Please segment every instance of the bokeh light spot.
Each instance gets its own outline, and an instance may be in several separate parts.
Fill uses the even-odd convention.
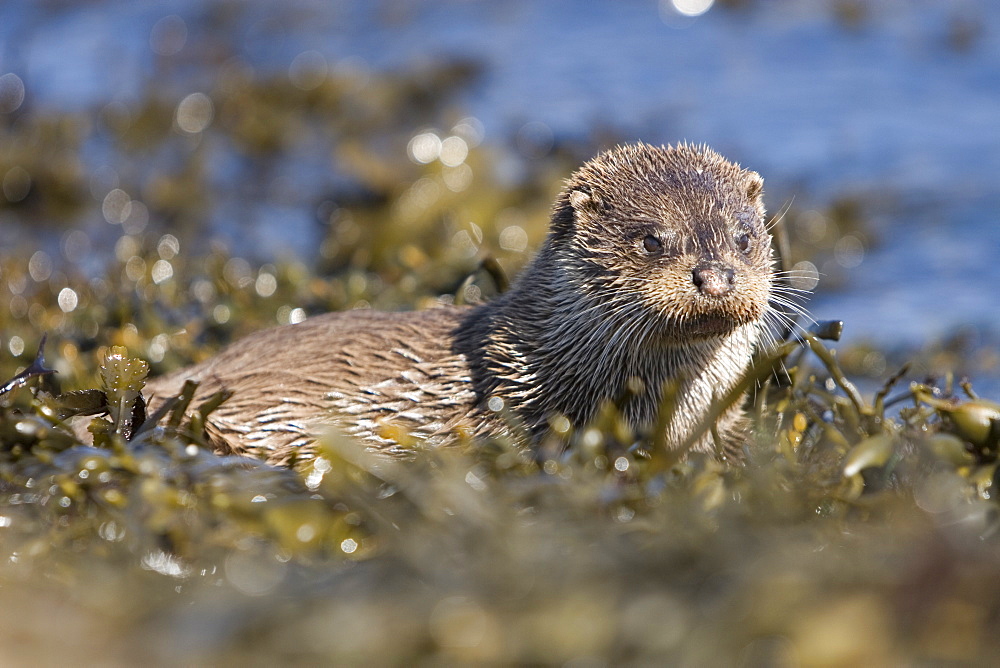
[[[131,199],[127,193],[121,189],[115,188],[108,193],[105,197],[102,204],[102,212],[106,221],[111,224],[122,224],[128,217],[131,213],[132,203]]]
[[[469,150],[466,142],[461,137],[451,136],[442,141],[440,149],[440,161],[446,166],[451,167],[455,167],[462,164],[468,155]]]
[[[132,257],[136,255],[139,251],[139,243],[135,237],[126,235],[119,238],[115,248],[115,257],[121,262],[126,262]]]
[[[804,213],[801,218],[794,227],[796,235],[800,239],[806,243],[813,244],[819,244],[826,236],[830,227],[828,218],[822,212],[814,210],[809,210]]]
[[[189,134],[198,134],[205,130],[211,122],[214,114],[214,108],[212,102],[208,96],[202,93],[193,93],[185,97],[178,105],[175,117],[177,127],[182,131]]]
[[[228,260],[224,266],[223,271],[223,276],[230,285],[237,288],[244,288],[254,283],[254,279],[252,275],[252,269],[249,262],[245,259],[240,257],[233,257]]]
[[[23,102],[25,97],[25,89],[22,79],[15,74],[8,73],[0,76],[0,113],[10,113],[19,109]]]
[[[68,287],[64,287],[58,294],[57,301],[60,309],[65,313],[73,312],[78,305],[78,295],[74,290]]]
[[[317,529],[314,524],[310,522],[307,522],[300,525],[296,531],[296,538],[303,543],[307,543],[313,540],[317,534]]]
[[[289,68],[289,78],[293,85],[302,90],[312,90],[320,86],[326,78],[328,70],[328,65],[324,56],[316,50],[310,50],[299,54],[293,60]]]
[[[714,0],[670,0],[675,11],[685,16],[694,17],[702,15],[710,9],[714,3]]]
[[[150,46],[155,53],[162,56],[170,56],[175,55],[181,51],[186,43],[188,35],[187,25],[181,17],[176,15],[169,15],[158,20],[154,25],[150,34]]]
[[[61,244],[63,256],[70,262],[78,262],[82,260],[87,256],[91,249],[91,244],[90,237],[84,232],[80,230],[69,230],[63,235]]]
[[[456,167],[445,169],[442,174],[442,178],[447,188],[453,192],[461,192],[467,189],[471,184],[473,176],[473,172],[471,168],[468,164],[461,164]]]
[[[273,295],[277,288],[277,278],[271,273],[262,271],[258,276],[255,285],[255,289],[258,295],[265,298]]]
[[[517,252],[522,252],[526,250],[528,242],[528,236],[525,230],[520,226],[514,224],[503,229],[500,234],[499,240],[500,244],[503,249]]]
[[[2,192],[9,203],[16,203],[25,199],[30,192],[32,181],[30,174],[22,167],[18,165],[8,170],[4,176],[2,182]]]
[[[213,310],[213,319],[220,324],[224,324],[228,322],[231,316],[231,311],[229,307],[223,304],[218,304]]]
[[[201,303],[205,304],[213,300],[216,294],[216,289],[212,282],[207,279],[201,278],[194,281],[190,289],[192,296]]]
[[[37,282],[42,282],[48,280],[51,275],[53,267],[53,263],[51,258],[46,252],[39,250],[34,253],[29,260],[28,269],[30,275],[33,280]]]
[[[480,145],[485,137],[485,129],[483,123],[477,118],[471,116],[461,119],[452,129],[452,133],[457,136],[462,138],[471,149]]]
[[[173,234],[166,234],[161,237],[157,245],[157,252],[160,258],[164,260],[172,260],[180,251],[180,242]]]
[[[819,281],[819,273],[817,267],[811,261],[801,261],[792,266],[792,272],[789,278],[789,282],[793,288],[804,290],[811,290],[815,288]]]
[[[408,153],[412,161],[422,164],[426,164],[431,162],[439,157],[442,147],[442,142],[439,136],[432,132],[424,132],[413,137],[408,144]]]
[[[151,272],[151,276],[154,282],[158,285],[163,283],[173,277],[173,266],[168,260],[160,259],[154,263]]]
[[[13,356],[18,357],[23,354],[25,347],[24,340],[20,337],[14,334],[10,339],[8,343],[8,349]]]
[[[467,257],[474,257],[478,251],[478,247],[467,230],[458,230],[453,236],[451,242],[458,252],[460,256]]]
[[[145,260],[141,257],[137,255],[134,255],[126,261],[125,268],[125,275],[128,280],[134,282],[138,282],[145,276],[147,265]]]
[[[167,350],[169,349],[169,337],[165,334],[157,334],[151,341],[147,353],[149,361],[157,363],[163,360]]]
[[[837,263],[844,268],[853,268],[859,265],[864,261],[865,249],[863,242],[857,236],[851,235],[846,235],[838,240],[834,248],[834,256]]]
[[[128,214],[122,222],[123,230],[128,234],[138,234],[144,231],[149,221],[149,210],[143,202],[136,200],[131,200],[128,206]]]

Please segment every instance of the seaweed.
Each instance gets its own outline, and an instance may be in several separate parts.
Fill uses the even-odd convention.
[[[893,376],[868,400],[840,369],[835,352],[809,331],[762,356],[737,392],[718,401],[720,409],[754,386],[754,434],[742,462],[664,451],[653,433],[636,439],[615,429],[621,422],[614,406],[568,436],[574,447],[537,459],[511,439],[473,440],[456,449],[419,451],[411,461],[389,461],[334,430],[320,439],[319,456],[293,470],[213,453],[204,436],[204,421],[226,397],[220,394],[192,409],[193,382],[149,416],[139,394],[148,366],[119,347],[106,349],[99,388],[52,395],[23,375],[0,410],[0,487],[8,558],[0,579],[32,585],[37,593],[72,586],[83,609],[60,612],[69,618],[97,608],[101,634],[127,633],[127,657],[162,660],[178,651],[193,662],[235,661],[259,655],[298,661],[321,660],[559,662],[584,652],[613,661],[726,661],[748,652],[895,660],[994,655],[989,645],[958,651],[935,628],[956,605],[971,614],[961,632],[981,637],[991,632],[997,597],[990,571],[997,567],[995,494],[997,405],[976,396],[966,383],[966,397],[950,396],[948,388],[916,383],[888,402]],[[109,586],[141,614],[128,621],[103,600]],[[68,423],[95,414],[90,444]],[[199,644],[185,619],[193,610],[203,621]],[[316,624],[329,625],[333,635],[305,633]],[[54,570],[59,584],[29,575]],[[338,628],[348,614],[358,617],[348,631]],[[834,631],[839,639],[836,651],[822,639]],[[970,565],[982,578],[955,575]],[[836,334],[837,327],[819,325],[820,334]],[[767,590],[766,607],[751,604]],[[928,609],[911,613],[911,599]]]
[[[11,148],[0,170],[21,167],[32,179],[25,199],[0,203],[12,220],[63,232],[59,247],[0,250],[0,370],[0,487],[0,647],[25,663],[194,664],[332,663],[659,664],[671,665],[993,663],[999,660],[1000,606],[997,491],[1000,408],[954,376],[996,357],[994,348],[957,342],[888,374],[858,362],[874,351],[836,344],[841,326],[833,322],[794,332],[763,352],[736,392],[716,399],[720,410],[747,391],[752,426],[741,459],[667,449],[658,434],[630,434],[612,403],[589,425],[555,424],[559,445],[529,454],[515,437],[472,440],[450,449],[415,448],[407,461],[385,460],[335,429],[320,437],[318,457],[284,469],[214,451],[204,426],[226,393],[198,402],[194,383],[150,410],[141,397],[144,378],[203,359],[243,333],[338,308],[410,308],[487,299],[501,291],[545,233],[545,220],[559,180],[600,142],[559,140],[548,154],[525,160],[517,178],[501,171],[511,158],[500,142],[479,144],[474,120],[454,111],[453,96],[476,72],[467,62],[392,74],[339,72],[304,90],[275,75],[253,75],[236,54],[207,93],[219,114],[199,139],[173,130],[170,71],[131,108],[120,104],[85,115],[25,110],[21,122],[0,128]],[[320,231],[315,259],[257,257],[207,241],[214,216],[248,221],[247,212],[275,205],[297,151],[317,148],[340,172],[306,197]],[[823,212],[822,234],[803,234],[784,251],[793,267],[828,253],[845,234],[868,240],[864,202],[847,194]],[[417,138],[464,141],[468,153],[459,167],[431,156],[404,158]],[[103,186],[101,166],[87,164],[82,147],[101,140],[120,175]],[[113,223],[85,242],[74,226],[89,217]],[[792,209],[781,216],[794,231],[817,222]],[[677,387],[667,388],[659,420],[668,420]],[[48,331],[48,356],[29,354]],[[235,176],[211,171],[235,163]],[[240,12],[224,2],[215,12]]]

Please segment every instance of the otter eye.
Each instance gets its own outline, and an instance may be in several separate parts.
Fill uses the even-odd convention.
[[[751,245],[750,235],[744,233],[738,238],[737,243],[738,249],[744,254],[749,252]]]
[[[662,242],[656,237],[652,235],[647,235],[643,241],[643,246],[646,251],[650,253],[658,253],[662,251],[663,247]]]

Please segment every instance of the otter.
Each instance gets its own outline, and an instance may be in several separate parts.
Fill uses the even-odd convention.
[[[314,456],[314,437],[332,424],[359,438],[371,448],[394,456],[407,451],[397,435],[407,433],[432,446],[516,430],[531,443],[541,443],[555,417],[563,416],[578,427],[593,419],[603,403],[629,397],[620,407],[625,420],[638,434],[654,427],[666,384],[677,382],[676,403],[662,437],[670,448],[684,443],[709,412],[713,399],[732,390],[746,371],[763,332],[774,280],[771,238],[765,224],[761,177],[701,145],[654,146],[642,143],[617,147],[595,156],[571,176],[554,204],[549,234],[539,252],[508,292],[483,305],[443,307],[411,312],[352,311],[326,314],[249,335],[204,362],[150,381],[144,393],[151,405],[178,393],[186,379],[199,381],[196,400],[224,389],[233,394],[207,419],[206,435],[218,452],[252,455],[282,466]],[[726,449],[737,451],[745,439],[745,417],[738,403],[721,414],[714,431],[693,441],[692,450],[714,452],[719,438]]]

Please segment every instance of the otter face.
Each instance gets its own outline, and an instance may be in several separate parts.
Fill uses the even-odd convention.
[[[588,280],[582,281],[593,298],[613,301],[618,311],[643,321],[645,330],[652,328],[667,342],[724,336],[741,326],[760,321],[766,312],[771,284],[771,239],[765,227],[761,177],[728,161],[707,148],[687,146],[661,148],[639,145],[618,148],[589,161],[571,178],[564,202],[572,210],[561,218],[566,225],[562,242],[571,249],[572,266]]]

